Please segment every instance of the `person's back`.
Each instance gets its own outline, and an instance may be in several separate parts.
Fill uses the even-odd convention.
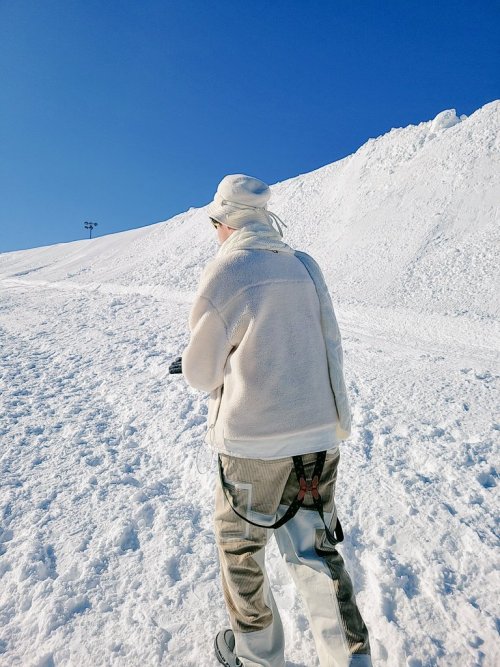
[[[252,447],[269,459],[283,454],[283,443],[288,442],[287,455],[315,451],[315,445],[324,448],[326,436],[331,447],[335,443],[334,429],[337,418],[329,377],[325,343],[322,332],[318,296],[313,282],[303,263],[291,252],[260,249],[242,249],[220,256],[206,267],[198,292],[199,308],[203,315],[194,309],[192,316],[194,334],[183,356],[184,373],[190,385],[212,389],[204,383],[210,378],[203,375],[204,366],[200,362],[200,356],[211,356],[211,374],[218,358],[224,358],[225,372],[222,399],[218,411],[215,437],[221,451],[244,454],[244,447]],[[200,317],[218,319],[219,329],[211,339],[217,348],[211,350],[208,336],[196,336],[196,325]]]
[[[222,245],[215,259],[205,268],[190,316],[190,341],[182,356],[182,363],[175,362],[173,372],[183,372],[191,386],[210,392],[207,441],[218,453],[220,483],[216,488],[215,533],[220,555],[222,586],[232,629],[219,632],[215,641],[216,657],[227,667],[284,667],[284,632],[266,575],[264,553],[271,531],[308,609],[321,667],[371,667],[368,632],[356,604],[350,579],[336,545],[344,539],[334,500],[340,441],[350,435],[349,403],[343,378],[341,339],[328,290],[318,266],[309,255],[294,250],[281,240],[281,221],[266,208],[270,193],[267,184],[251,177],[239,175],[224,178],[208,211]]]

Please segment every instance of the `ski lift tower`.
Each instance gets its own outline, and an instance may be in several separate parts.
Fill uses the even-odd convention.
[[[85,221],[84,224],[85,229],[89,229],[89,239],[93,238],[92,237],[92,231],[94,227],[98,226],[98,223],[91,222]]]

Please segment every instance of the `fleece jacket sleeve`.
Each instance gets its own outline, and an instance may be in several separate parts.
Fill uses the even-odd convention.
[[[207,297],[198,296],[190,312],[189,325],[191,334],[189,343],[182,356],[182,365],[183,373],[189,385],[202,391],[211,392],[223,384],[224,378],[224,368],[232,346],[228,339],[226,326],[218,311]]]

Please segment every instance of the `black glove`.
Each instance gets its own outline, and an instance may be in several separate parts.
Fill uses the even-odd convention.
[[[181,374],[182,372],[182,357],[178,357],[170,364],[169,369],[169,373],[172,374]]]

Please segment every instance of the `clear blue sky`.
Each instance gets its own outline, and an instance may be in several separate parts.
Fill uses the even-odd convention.
[[[398,127],[427,120],[449,107],[467,115],[500,95],[500,2],[492,0],[252,0],[177,0],[0,0],[0,252],[85,238],[84,220],[97,221],[99,235],[151,224],[210,200],[220,179],[227,173],[249,173],[272,183],[312,170],[352,153],[369,138]]]

